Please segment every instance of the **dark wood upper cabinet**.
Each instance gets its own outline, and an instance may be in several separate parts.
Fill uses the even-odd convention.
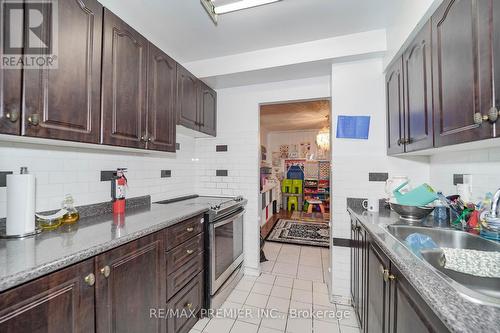
[[[97,256],[95,261],[96,281],[96,312],[97,332],[165,332],[165,319],[150,318],[150,309],[164,308],[166,303],[166,279],[164,237],[162,231],[154,234],[144,237]]]
[[[217,135],[216,134],[217,120],[217,95],[215,91],[202,82],[199,82],[199,112],[199,118],[200,132],[213,136]]]
[[[22,71],[17,69],[2,69],[0,72],[0,89],[2,90],[0,93],[0,134],[10,134],[19,135],[21,127],[21,85]]]
[[[96,0],[65,0],[57,2],[58,8],[58,39],[57,68],[29,69],[24,70],[25,103],[23,111],[24,123],[24,135],[28,136],[93,143],[99,143],[100,127],[101,52],[102,20],[102,7]],[[50,20],[46,20],[43,26],[43,33],[49,33]]]
[[[500,112],[500,1],[493,1],[493,41],[494,63],[494,71],[495,93],[495,103],[496,107]]]
[[[485,122],[481,125],[474,124],[474,117],[475,113],[487,114],[492,105],[492,45],[491,40],[492,0],[446,0],[432,16],[432,35],[433,73],[435,133],[435,142],[437,147],[484,139],[492,137],[492,127],[489,122]]]
[[[21,106],[22,84],[22,69],[0,69],[0,134],[10,134],[19,135],[21,127]],[[0,0],[0,16],[3,20],[4,14],[4,1]],[[0,42],[0,54],[4,55],[4,44]],[[20,21],[16,23],[19,25],[18,29],[22,30],[23,21]],[[1,39],[5,44],[5,37]]]
[[[102,143],[112,145],[140,148],[145,148],[146,140],[147,82],[148,48],[149,42],[141,35],[110,11],[105,9],[104,14],[102,85]]]
[[[405,116],[404,107],[403,76],[403,72],[402,59],[398,58],[394,64],[388,69],[386,76],[386,90],[387,112],[387,150],[388,154],[404,153],[405,124],[404,120]]]
[[[191,129],[198,130],[199,126],[198,95],[198,79],[183,67],[179,65],[177,67],[177,123]]]
[[[37,332],[56,333],[65,332],[86,333],[95,331],[94,312],[94,287],[90,279],[94,271],[94,260],[90,259],[10,290],[1,294],[0,299],[0,332]]]
[[[428,22],[413,41],[403,55],[404,98],[405,122],[405,151],[408,152],[433,147],[433,127],[432,84],[431,40],[431,29],[430,22]]]
[[[176,95],[177,91],[176,84],[177,67],[176,62],[169,57],[162,51],[150,43],[149,54],[148,83],[148,149],[175,152],[176,134]]]
[[[449,331],[433,312],[400,271],[395,266],[391,264],[390,272],[393,277],[390,294],[391,295],[390,308],[389,333],[418,332],[425,332],[432,333],[445,332]]]

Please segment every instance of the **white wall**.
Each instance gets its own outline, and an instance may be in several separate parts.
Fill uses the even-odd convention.
[[[199,182],[196,191],[201,194],[211,194],[244,195],[248,200],[247,213],[245,219],[245,265],[247,274],[256,274],[260,271],[259,262],[259,224],[260,218],[259,199],[259,148],[260,144],[259,127],[259,104],[264,103],[305,99],[328,98],[330,94],[330,77],[322,77],[224,89],[218,90],[218,133],[216,138],[204,138],[196,139],[196,156],[199,160],[197,169]],[[218,169],[229,169],[229,177],[216,177],[214,171]],[[215,152],[215,144],[228,144],[228,152]]]
[[[100,170],[113,170],[120,166],[128,168],[127,177],[129,181],[128,197],[151,195],[154,201],[195,193],[195,166],[192,160],[194,153],[194,139],[179,134],[177,139],[182,149],[175,154],[166,154],[158,156],[110,151],[85,150],[74,148],[64,148],[14,143],[1,143],[0,150],[0,171],[10,171],[19,172],[20,166],[28,166],[29,170],[36,175],[37,182],[36,201],[37,212],[61,208],[61,202],[65,194],[73,194],[76,205],[82,205],[110,201],[110,182],[100,182]],[[0,218],[6,217],[6,187],[1,187],[0,192]],[[160,170],[172,170],[172,178],[160,178]]]
[[[456,152],[442,153],[431,157],[430,176],[431,183],[433,187],[447,195],[456,193],[456,186],[453,185],[453,174],[466,174],[471,176],[472,190],[473,199],[477,201],[483,198],[486,192],[490,192],[494,193],[500,186],[500,173],[497,171],[500,170],[500,148],[493,148],[481,150]]]
[[[272,152],[279,152],[280,146],[285,144],[286,145],[296,145],[300,154],[300,143],[311,143],[311,148],[310,152],[313,154],[314,158],[317,158],[317,152],[316,137],[319,131],[320,130],[303,130],[301,131],[277,131],[268,133],[267,139],[268,145],[268,160],[272,160]]]
[[[333,130],[332,147],[332,235],[336,238],[350,238],[350,220],[347,212],[346,201],[348,197],[362,198],[371,197],[384,198],[385,194],[383,182],[368,182],[368,172],[388,172],[389,176],[400,175],[406,175],[415,183],[428,182],[430,177],[429,162],[428,157],[415,157],[408,159],[395,158],[386,156],[386,116],[383,65],[382,59],[374,59],[332,66],[332,126]],[[339,139],[335,138],[338,115],[371,115],[369,140]],[[333,277],[332,290],[334,295],[349,296],[349,248],[333,247],[332,256]]]

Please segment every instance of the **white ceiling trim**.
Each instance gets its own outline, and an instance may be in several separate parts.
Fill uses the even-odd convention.
[[[334,60],[338,58],[354,57],[373,53],[378,54],[387,50],[386,33],[386,29],[379,29],[365,32],[324,39],[308,42],[279,47],[265,49],[232,55],[184,63],[183,65],[195,75],[200,78],[204,78],[258,70],[290,65],[305,63],[329,59]]]

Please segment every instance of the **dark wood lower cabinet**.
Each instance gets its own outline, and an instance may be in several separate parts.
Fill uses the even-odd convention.
[[[351,293],[353,298],[352,302],[359,320],[362,332],[369,333],[396,333],[419,332],[440,333],[449,331],[400,271],[389,259],[385,254],[373,241],[360,222],[352,217],[351,224],[351,234],[353,247],[351,249]]]
[[[10,333],[25,332],[40,332],[51,333],[72,332],[85,333],[94,332],[95,328],[94,313],[94,288],[85,278],[94,274],[94,260],[90,259],[33,281],[0,294],[0,332]]]
[[[150,309],[159,309],[166,303],[165,283],[166,279],[165,260],[165,251],[161,232],[140,239],[100,255],[96,257],[96,302],[97,332],[163,332],[164,320],[150,318]]]
[[[389,313],[390,311],[390,321],[389,333],[422,332],[436,333],[449,331],[444,325],[430,309],[400,271],[393,265],[391,265],[391,273],[394,277],[391,283],[391,290],[390,288],[391,299]]]
[[[178,310],[180,314],[184,313],[185,315],[178,316],[177,318],[171,318],[167,323],[167,333],[187,333],[198,320],[198,315],[202,307],[203,301],[203,292],[204,288],[203,277],[203,273],[199,273],[195,278],[171,299],[166,308],[173,310]]]
[[[152,234],[130,242],[89,259],[9,290],[0,294],[0,332],[10,333],[27,332],[54,333],[131,332],[181,333],[188,332],[197,321],[204,302],[204,263],[203,232],[196,232],[167,253],[165,244],[168,239],[175,239],[172,234],[179,230],[175,227],[191,228],[194,218]],[[197,216],[196,220],[199,225],[201,216]]]
[[[381,251],[377,247],[370,243],[368,258],[368,263],[367,267],[368,273],[367,296],[368,300],[367,309],[367,326],[365,329],[366,332],[374,333],[383,332],[388,332],[389,310],[389,283],[383,280],[383,269],[389,269],[389,261]]]
[[[366,290],[365,286],[368,278],[367,274],[368,272],[366,268],[368,257],[368,243],[366,239],[366,231],[361,226],[359,222],[352,218],[351,225],[351,239],[352,243],[351,252],[351,291],[353,303],[353,307],[355,308],[358,319],[363,328],[366,324],[367,319],[365,310],[367,299]]]

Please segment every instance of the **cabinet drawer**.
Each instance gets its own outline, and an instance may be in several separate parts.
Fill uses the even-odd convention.
[[[182,266],[192,258],[196,256],[198,253],[203,251],[203,247],[204,243],[203,233],[183,243],[177,247],[167,252],[167,274],[171,274]]]
[[[204,252],[200,252],[192,257],[188,262],[184,264],[178,269],[169,275],[167,277],[167,299],[169,299],[174,295],[185,285],[192,279],[201,271],[203,270]]]
[[[190,310],[194,311],[194,313],[198,314],[203,304],[203,272],[201,272],[173,298],[171,301],[167,303],[167,308],[170,310],[186,311],[187,316],[179,316],[174,318],[170,318],[167,322],[167,333],[183,333],[188,332],[198,320],[198,316],[190,316]]]
[[[170,250],[203,231],[203,215],[199,215],[194,217],[167,228],[166,238],[166,249]]]

